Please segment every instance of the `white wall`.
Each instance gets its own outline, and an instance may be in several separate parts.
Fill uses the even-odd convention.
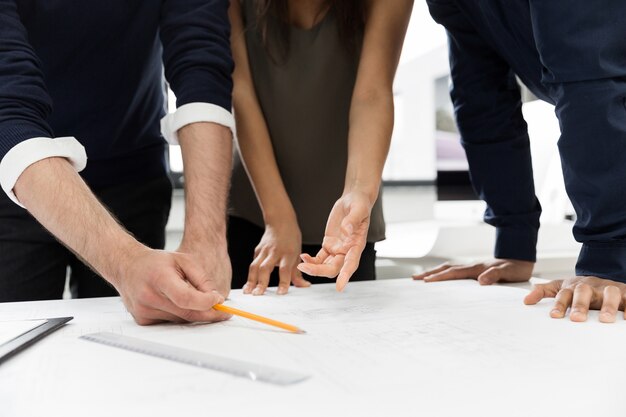
[[[398,70],[394,87],[396,108],[394,133],[390,152],[383,176],[385,180],[401,180],[434,181],[436,177],[436,159],[435,126],[436,119],[435,98],[435,80],[449,73],[449,67],[447,55],[447,49],[444,45],[401,65]]]
[[[435,181],[436,177],[435,124],[435,89],[434,80],[449,73],[445,31],[432,20],[425,2],[421,1],[415,3],[404,46],[394,86],[395,102],[396,108],[394,133],[390,152],[383,176],[385,180]]]

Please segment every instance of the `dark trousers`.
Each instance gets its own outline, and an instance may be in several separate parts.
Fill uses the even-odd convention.
[[[228,222],[228,249],[232,267],[233,274],[232,281],[232,289],[241,289],[247,281],[249,268],[254,258],[254,251],[263,236],[264,229],[244,219],[230,215]],[[375,279],[375,268],[376,252],[374,247],[374,243],[367,243],[361,257],[358,269],[352,276],[351,281],[363,281]],[[321,245],[302,245],[302,252],[315,256],[321,248]],[[333,280],[321,277],[313,277],[303,273],[303,277],[314,284],[325,283],[331,283]],[[279,281],[278,272],[276,268],[271,275],[269,286],[277,286]]]
[[[69,250],[57,241],[25,210],[12,203],[5,194],[1,192],[0,199],[0,302],[59,299],[63,294],[67,268],[70,267],[70,286],[73,297],[78,298],[110,296],[118,295],[116,290],[87,266]],[[123,226],[141,242],[152,248],[162,249],[165,244],[165,227],[169,214],[171,203],[172,186],[168,177],[164,176],[156,179],[93,190],[102,203],[108,208]],[[98,240],[98,236],[92,235],[85,231],[89,239]]]

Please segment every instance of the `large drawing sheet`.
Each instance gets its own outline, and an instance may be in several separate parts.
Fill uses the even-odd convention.
[[[599,324],[595,312],[588,323],[579,324],[548,318],[551,302],[531,307],[521,304],[526,291],[502,286],[480,287],[474,280],[429,284],[405,279],[363,283],[350,283],[344,293],[337,293],[332,284],[292,290],[289,295],[245,296],[234,290],[227,304],[303,327],[307,335],[292,334],[235,317],[228,322],[208,325],[136,327],[118,299],[83,300],[44,304],[45,311],[37,311],[37,303],[29,303],[28,314],[75,315],[75,321],[0,370],[0,402],[7,411],[1,415],[132,415],[209,415],[302,416],[325,415],[472,416],[583,415],[624,416],[623,384],[626,373],[626,324],[621,317],[615,325]],[[310,373],[312,377],[304,383],[285,388],[259,383],[80,341],[78,335],[98,331],[110,331],[221,355]],[[12,310],[17,319],[21,312]]]

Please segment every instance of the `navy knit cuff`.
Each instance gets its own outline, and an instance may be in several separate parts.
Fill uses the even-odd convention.
[[[576,265],[576,274],[579,276],[594,276],[605,279],[626,283],[626,242],[613,242],[609,243],[587,243],[583,245]]]
[[[536,262],[536,249],[538,230],[533,229],[496,228],[496,240],[494,256],[501,259],[513,259],[534,262]]]
[[[51,129],[43,127],[33,123],[23,122],[5,122],[0,124],[0,160],[16,145],[28,139],[39,137],[53,137],[52,134]]]

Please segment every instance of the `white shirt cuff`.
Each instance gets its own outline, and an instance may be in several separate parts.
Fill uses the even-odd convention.
[[[23,208],[13,191],[15,184],[20,176],[30,165],[41,160],[53,157],[66,157],[78,173],[86,167],[87,159],[86,153],[84,148],[74,137],[63,137],[54,139],[50,138],[39,137],[26,140],[12,147],[0,162],[0,185],[9,198]]]
[[[235,122],[232,113],[219,106],[214,104],[197,102],[186,104],[180,107],[173,113],[166,115],[161,121],[161,132],[169,144],[174,145],[178,145],[178,130],[187,125],[199,122],[212,122],[226,127],[230,129],[234,137],[235,133]]]

